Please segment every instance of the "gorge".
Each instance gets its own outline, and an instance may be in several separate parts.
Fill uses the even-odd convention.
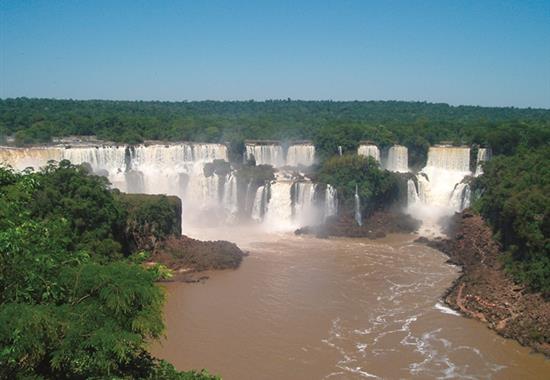
[[[26,167],[41,167],[51,160],[59,161],[65,159],[75,164],[87,164],[95,174],[107,177],[113,186],[123,192],[176,195],[183,200],[183,224],[209,222],[255,221],[271,229],[290,230],[321,221],[338,213],[338,195],[335,189],[339,184],[316,183],[303,172],[315,162],[315,146],[308,142],[289,143],[285,148],[280,142],[247,141],[243,155],[244,163],[222,164],[229,161],[228,148],[223,144],[199,143],[152,143],[135,145],[82,145],[17,148],[7,147],[0,148],[0,161],[22,171]],[[408,205],[404,211],[423,222],[421,234],[441,234],[440,228],[443,219],[469,206],[471,193],[468,178],[482,173],[480,164],[490,156],[485,148],[478,149],[478,156],[472,172],[470,168],[470,147],[434,146],[429,149],[426,166],[407,181],[406,199],[401,203]],[[357,154],[372,157],[384,168],[395,173],[409,173],[407,147],[396,145],[381,150],[375,145],[369,143],[359,145]],[[254,177],[255,173],[244,177],[239,169],[251,159],[258,169],[270,164],[276,172],[273,178]],[[356,198],[356,202],[367,201]],[[207,170],[206,165],[213,165]]]
[[[193,285],[175,282],[166,284],[169,299],[165,309],[167,324],[167,340],[152,347],[153,353],[174,363],[181,369],[207,367],[229,379],[255,377],[283,378],[315,376],[319,378],[507,378],[521,376],[531,380],[548,370],[548,364],[542,356],[530,355],[528,349],[491,333],[477,322],[459,317],[455,311],[446,307],[440,297],[458,275],[456,267],[447,265],[441,253],[414,241],[415,235],[395,234],[376,240],[338,238],[326,240],[288,234],[296,228],[320,222],[345,210],[339,203],[338,184],[319,183],[306,167],[315,162],[314,145],[301,143],[287,146],[271,142],[265,144],[257,141],[247,144],[243,153],[244,163],[229,161],[228,148],[223,144],[185,143],[153,143],[134,145],[57,146],[22,148],[4,147],[0,149],[0,161],[20,170],[46,165],[48,161],[67,159],[76,164],[83,164],[93,173],[107,177],[114,187],[124,192],[175,195],[181,198],[183,233],[205,240],[229,239],[250,253],[238,271],[207,272],[208,281]],[[421,220],[420,234],[435,236],[443,235],[446,219],[469,205],[471,194],[469,179],[482,174],[481,162],[490,156],[489,150],[477,149],[476,161],[469,158],[474,153],[469,147],[433,146],[428,153],[426,166],[417,173],[409,173],[407,147],[395,146],[380,149],[372,144],[358,149],[358,153],[372,157],[388,170],[407,175],[404,211]],[[369,199],[361,199],[356,185],[353,212],[357,225],[369,218],[361,214],[361,206]],[[397,365],[387,367],[388,360]]]

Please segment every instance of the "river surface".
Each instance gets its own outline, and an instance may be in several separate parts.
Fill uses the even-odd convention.
[[[171,283],[166,285],[168,299],[165,309],[168,338],[153,346],[153,354],[170,361],[180,369],[208,368],[210,372],[222,375],[225,380],[260,379],[353,379],[373,378],[394,379],[550,379],[550,361],[513,341],[502,338],[479,322],[462,317],[444,306],[440,300],[441,295],[458,275],[458,269],[445,263],[446,257],[438,251],[413,242],[414,235],[395,235],[375,241],[363,239],[335,239],[325,240],[288,234],[270,235],[250,232],[202,230],[191,232],[191,236],[206,239],[225,239],[234,241],[250,253],[238,270],[207,273],[211,278],[199,284]]]

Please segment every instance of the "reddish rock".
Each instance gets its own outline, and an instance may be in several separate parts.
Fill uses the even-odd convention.
[[[427,244],[447,254],[451,263],[462,266],[463,272],[444,296],[445,302],[456,310],[467,316],[480,320],[504,337],[511,338],[550,357],[550,303],[539,293],[530,292],[527,288],[514,282],[505,272],[500,257],[502,253],[500,246],[494,239],[490,228],[479,215],[466,211],[454,217],[449,239],[430,240]]]

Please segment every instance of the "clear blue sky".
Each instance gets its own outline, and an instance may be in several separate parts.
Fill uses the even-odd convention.
[[[486,0],[468,1],[336,1],[121,1],[12,1],[0,0],[0,98],[21,96],[90,99],[198,100],[206,99],[225,100],[290,98],[294,99],[373,100],[416,100],[462,104],[550,108],[550,1],[490,1]]]

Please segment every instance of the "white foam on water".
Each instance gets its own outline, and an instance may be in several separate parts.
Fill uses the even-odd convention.
[[[438,310],[442,313],[450,315],[459,316],[461,314],[456,311],[441,303],[442,302],[437,302],[434,306],[434,308]]]

